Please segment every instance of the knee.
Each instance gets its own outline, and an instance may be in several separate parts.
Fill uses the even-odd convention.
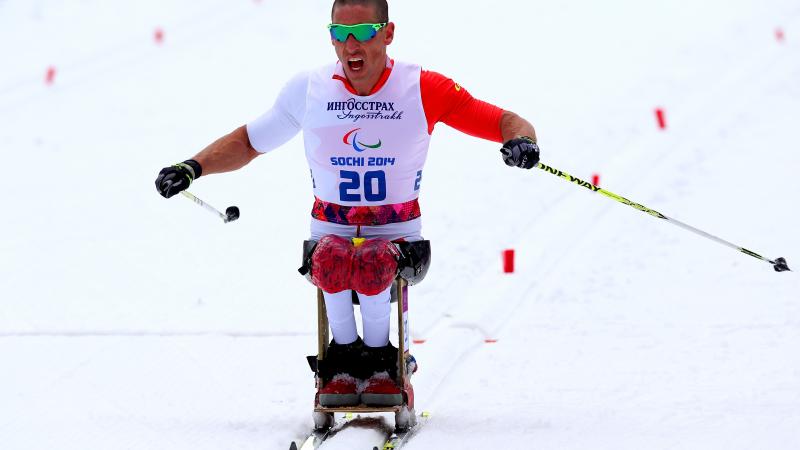
[[[399,270],[398,263],[402,255],[395,244],[385,239],[371,239],[363,241],[360,245],[354,246],[350,240],[334,235],[326,235],[319,240],[310,256],[311,282],[327,293],[336,293],[348,289],[352,289],[362,294],[373,296],[382,292],[390,286],[397,275]]]
[[[313,283],[325,292],[337,293],[350,288],[350,280],[352,276],[352,268],[353,246],[349,240],[335,235],[326,235],[319,240],[311,256],[311,278]]]
[[[359,246],[355,248],[353,259],[352,279],[353,289],[362,294],[373,296],[385,291],[391,285],[398,273],[398,265],[401,255],[396,246],[388,240],[382,239],[372,239],[364,242]]]

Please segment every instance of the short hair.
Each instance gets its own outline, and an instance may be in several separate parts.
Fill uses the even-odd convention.
[[[340,6],[353,5],[372,6],[375,10],[377,15],[376,20],[380,23],[389,22],[388,5],[387,0],[334,0],[331,12],[331,16],[332,18],[336,8]]]

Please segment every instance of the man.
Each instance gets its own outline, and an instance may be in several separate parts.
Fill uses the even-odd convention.
[[[162,170],[156,181],[157,190],[167,199],[185,189],[199,176],[237,170],[258,156],[279,147],[302,130],[315,196],[311,224],[311,239],[318,242],[311,258],[311,279],[323,292],[333,339],[326,359],[331,363],[319,373],[323,379],[319,402],[324,406],[345,406],[358,404],[399,405],[403,398],[395,382],[397,351],[389,342],[390,300],[391,282],[397,274],[398,251],[392,242],[422,240],[418,197],[423,168],[434,124],[442,122],[471,135],[504,144],[501,150],[506,165],[529,169],[537,164],[540,155],[533,126],[518,115],[473,98],[466,90],[445,76],[388,58],[386,48],[394,39],[395,24],[389,21],[387,0],[334,0],[329,28],[338,61],[319,69],[297,75],[286,84],[273,107],[262,116],[214,142],[191,159]],[[363,340],[357,334],[351,291],[357,291],[362,314]],[[368,238],[356,247],[351,238]],[[367,381],[359,388],[360,379]]]

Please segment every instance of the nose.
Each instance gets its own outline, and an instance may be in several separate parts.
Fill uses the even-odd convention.
[[[360,49],[361,43],[351,34],[350,34],[345,42],[345,46],[346,50],[352,52],[357,50]]]

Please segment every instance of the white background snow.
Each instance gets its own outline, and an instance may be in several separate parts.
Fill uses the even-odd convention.
[[[160,167],[188,158],[215,139],[265,111],[290,75],[334,59],[324,25],[329,22],[329,1],[288,2],[237,0],[106,2],[98,0],[4,0],[0,4],[0,148],[2,156],[0,242],[0,448],[5,450],[184,449],[284,449],[311,427],[313,379],[303,356],[315,352],[314,288],[296,273],[302,239],[307,238],[311,191],[299,138],[236,173],[201,178],[191,191],[221,209],[235,203],[243,211],[240,221],[226,225],[179,196],[167,201],[156,194],[152,183]],[[422,186],[424,236],[433,242],[434,262],[426,281],[411,290],[411,326],[420,370],[414,378],[418,408],[433,415],[407,448],[666,449],[800,449],[800,281],[795,272],[776,274],[770,266],[547,174],[506,168],[495,145],[437,126]],[[523,115],[537,126],[544,162],[586,179],[599,172],[603,187],[759,253],[800,265],[798,196],[800,96],[800,6],[796,0],[742,1],[666,1],[465,2],[405,0],[390,4],[398,34],[389,55],[451,76],[476,96]],[[348,428],[322,448],[372,448],[381,438],[370,429]],[[517,250],[517,273],[502,274],[500,253],[508,247]],[[665,107],[669,129],[657,130],[653,109]],[[57,68],[53,85],[44,84],[48,66]],[[152,37],[159,26],[165,33],[161,46]]]

